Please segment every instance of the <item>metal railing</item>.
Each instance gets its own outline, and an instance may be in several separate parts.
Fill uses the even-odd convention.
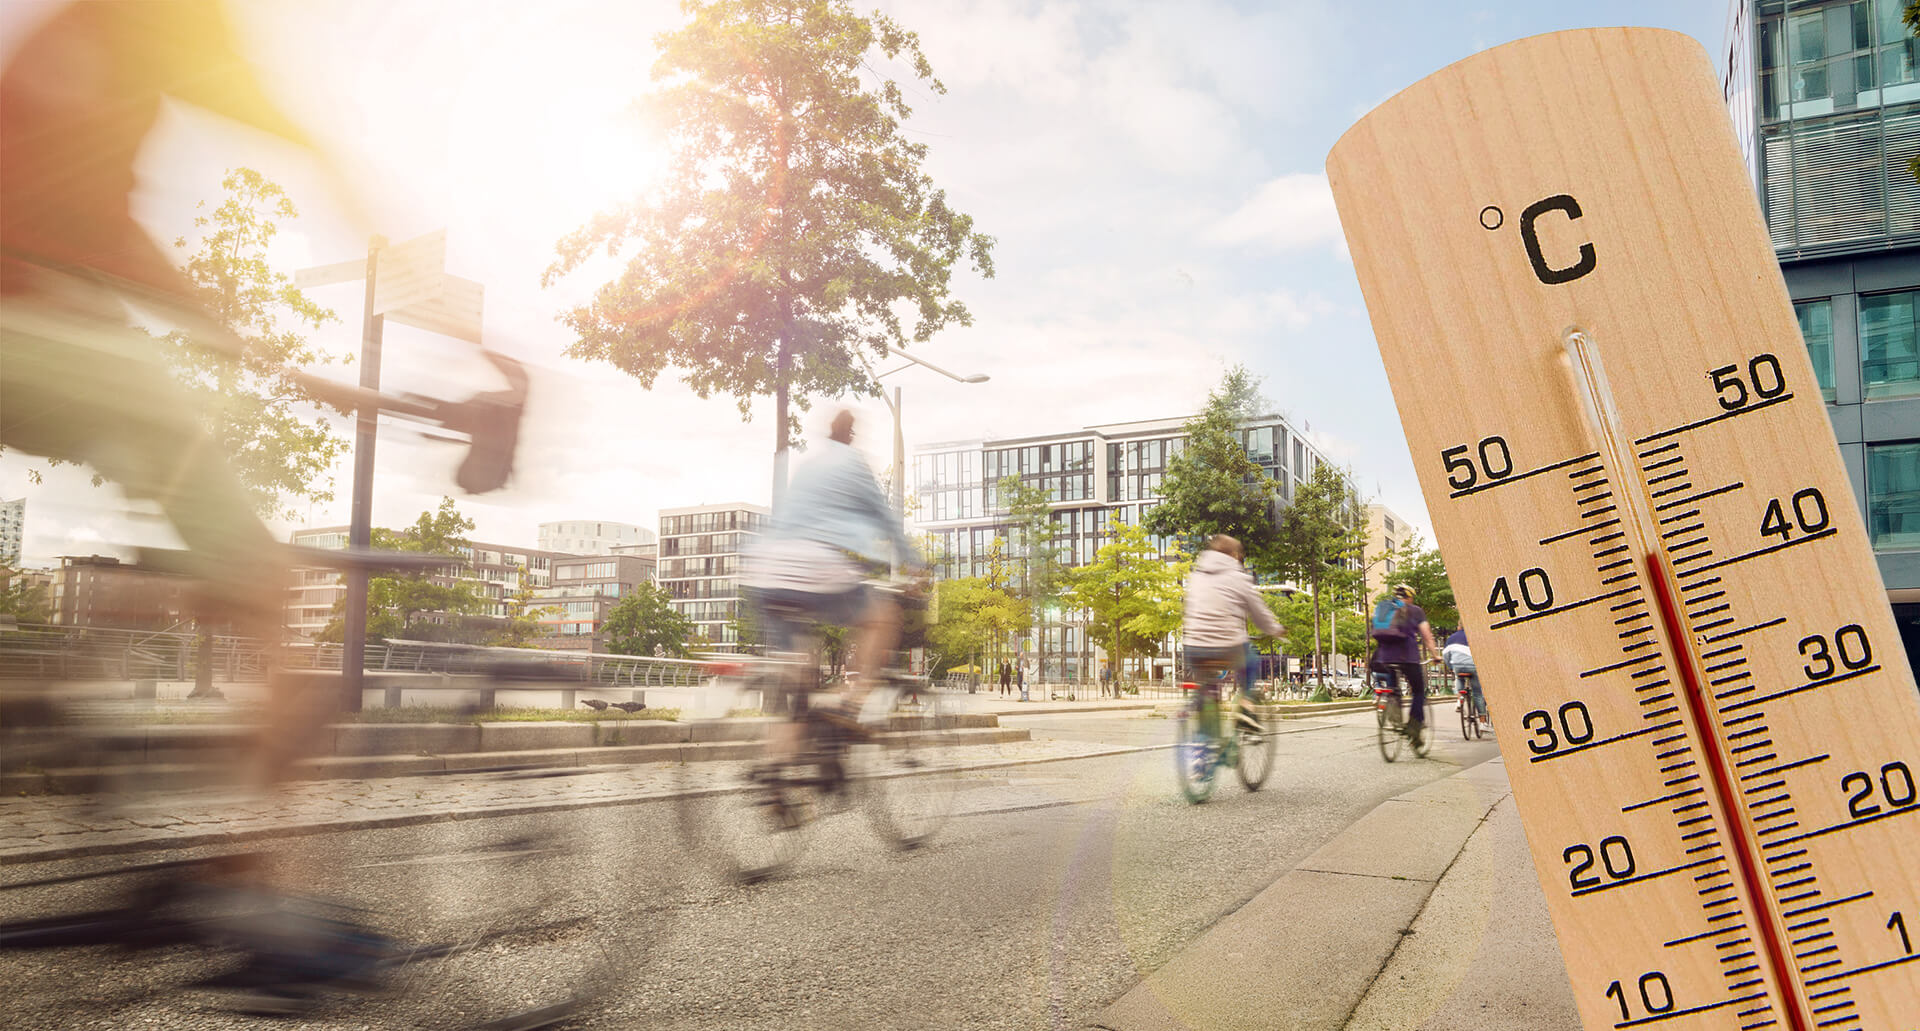
[[[193,681],[199,668],[199,636],[192,633],[35,625],[0,626],[0,679]],[[705,662],[695,660],[393,640],[367,644],[363,668],[369,672],[484,674],[507,680],[556,680],[624,687],[695,686],[709,679]],[[269,664],[269,646],[253,638],[215,635],[211,666],[215,680],[264,681]],[[283,669],[340,670],[342,645],[301,643],[282,646],[276,659]]]

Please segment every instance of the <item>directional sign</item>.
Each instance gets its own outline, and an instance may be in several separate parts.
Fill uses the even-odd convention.
[[[445,284],[446,231],[442,229],[381,250],[378,256],[373,308],[375,314],[384,314],[437,297]]]
[[[368,263],[363,259],[300,269],[293,274],[293,285],[301,290],[364,279]]]
[[[475,343],[481,343],[483,288],[478,282],[442,273],[440,287],[431,298],[385,313],[388,320]]]
[[[1690,37],[1652,29],[1563,32],[1500,47],[1447,68],[1386,101],[1335,145],[1327,170],[1396,401],[1474,652],[1539,877],[1586,1028],[1912,1031],[1920,1017],[1920,706],[1859,511],[1708,59]]]

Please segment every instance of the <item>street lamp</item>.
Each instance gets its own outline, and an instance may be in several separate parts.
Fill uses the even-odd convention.
[[[900,388],[894,387],[891,399],[882,389],[881,398],[888,406],[894,420],[892,477],[891,481],[892,503],[897,517],[904,521],[904,445],[902,425]],[[986,382],[990,379],[990,375],[979,373],[965,375],[957,374],[902,350],[894,350],[893,354],[908,361],[927,368],[957,382],[971,384]],[[903,365],[874,375],[875,380],[903,371],[910,366]]]

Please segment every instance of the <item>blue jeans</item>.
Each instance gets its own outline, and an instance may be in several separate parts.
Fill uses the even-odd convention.
[[[1258,667],[1258,656],[1250,642],[1244,644],[1224,646],[1186,646],[1186,657],[1189,668],[1197,678],[1203,669],[1218,670],[1228,668],[1235,670],[1243,695],[1250,696]]]

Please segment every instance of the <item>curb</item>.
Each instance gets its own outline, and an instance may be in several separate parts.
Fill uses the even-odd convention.
[[[455,810],[293,825],[240,832],[219,832],[137,841],[108,842],[0,856],[0,868],[36,863],[155,851],[166,851],[285,838],[304,837],[337,832],[394,828],[441,822],[512,817],[663,802],[718,793],[716,789],[682,792],[670,788],[661,794],[583,801],[546,803],[506,808]],[[1019,759],[1007,759],[960,765],[960,771],[978,771],[1116,756],[1173,749],[1172,743],[1146,746],[1122,746],[1074,755]],[[620,768],[611,764],[603,770],[597,766],[578,767],[584,772],[602,772]],[[971,814],[954,814],[957,819]]]
[[[1216,923],[1094,1017],[1089,1026],[1107,1031],[1183,1031],[1194,1027],[1238,1031],[1284,1027],[1301,1031],[1341,1031],[1387,967],[1404,937],[1474,836],[1508,792],[1497,757],[1383,802]],[[1249,942],[1287,941],[1285,950],[1254,949]],[[1303,954],[1319,960],[1303,969],[1297,961]]]

